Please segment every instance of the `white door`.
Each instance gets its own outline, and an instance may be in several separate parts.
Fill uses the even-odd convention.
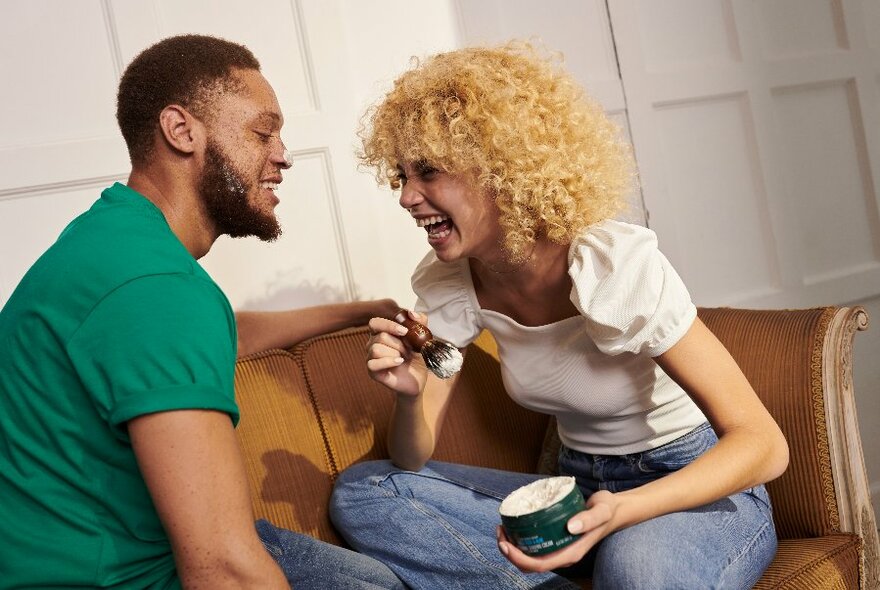
[[[614,0],[609,4],[649,222],[661,238],[661,246],[682,275],[699,305],[798,307],[855,301],[880,293],[880,222],[876,182],[880,179],[880,103],[878,70],[880,41],[880,5],[874,0],[665,0]]]

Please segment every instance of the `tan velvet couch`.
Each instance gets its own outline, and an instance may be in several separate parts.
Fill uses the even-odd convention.
[[[756,587],[797,589],[880,588],[877,529],[869,496],[853,396],[850,360],[854,332],[865,328],[868,320],[862,308],[824,308],[807,310],[765,311],[730,309],[700,309],[700,316],[732,353],[787,436],[792,455],[787,473],[768,485],[780,544],[777,556]],[[248,467],[255,513],[275,523],[335,543],[343,543],[327,518],[327,502],[335,476],[346,467],[361,460],[387,457],[384,442],[392,398],[386,389],[370,380],[364,367],[366,327],[319,336],[288,351],[274,350],[239,360],[236,369],[236,392],[242,415],[238,433]],[[484,333],[468,352],[462,375],[434,459],[514,470],[548,472],[557,441],[552,420],[514,405],[504,393],[492,338]]]

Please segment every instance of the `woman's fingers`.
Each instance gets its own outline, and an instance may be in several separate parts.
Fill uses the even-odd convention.
[[[372,372],[378,372],[394,368],[402,364],[405,360],[401,357],[387,356],[386,357],[374,358],[367,360],[367,369]]]
[[[392,320],[380,317],[373,317],[368,323],[371,333],[375,335],[383,333],[387,333],[397,336],[404,336],[407,332],[407,328]]]
[[[401,340],[383,332],[375,335],[371,337],[367,344],[367,359],[378,358],[389,356],[396,356],[407,357],[409,353],[405,345]]]
[[[503,535],[499,543],[499,549],[511,563],[523,572],[544,572],[563,567],[567,567],[579,562],[599,539],[599,535],[587,533],[571,544],[557,551],[542,556],[530,556],[524,553]]]

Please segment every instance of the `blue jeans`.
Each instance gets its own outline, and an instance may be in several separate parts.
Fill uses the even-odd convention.
[[[419,472],[401,470],[385,460],[355,464],[339,476],[331,499],[330,514],[336,527],[353,547],[384,562],[409,586],[416,589],[579,588],[557,573],[525,574],[513,566],[498,551],[495,536],[500,501],[514,489],[545,476],[500,471],[431,461]],[[752,588],[774,557],[777,543],[769,499],[763,486],[759,486],[695,509],[661,516],[615,532],[594,547],[577,568],[580,574],[591,576],[595,590]],[[574,475],[586,498],[599,488],[615,492],[634,488],[685,466],[717,442],[716,435],[707,423],[685,436],[651,451],[621,456],[590,455],[562,447],[559,459],[560,474]]]
[[[382,589],[405,590],[405,586],[387,566],[367,556],[291,531],[277,527],[265,520],[257,520],[256,525],[258,534],[265,548],[280,566],[292,588],[299,590],[326,590],[331,589],[360,590],[378,590]]]

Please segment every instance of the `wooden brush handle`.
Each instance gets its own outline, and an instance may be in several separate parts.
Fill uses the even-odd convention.
[[[402,337],[416,352],[420,352],[422,348],[427,342],[433,338],[431,331],[424,325],[410,318],[406,310],[400,308],[394,317],[394,321],[402,325],[408,329],[408,333]]]

